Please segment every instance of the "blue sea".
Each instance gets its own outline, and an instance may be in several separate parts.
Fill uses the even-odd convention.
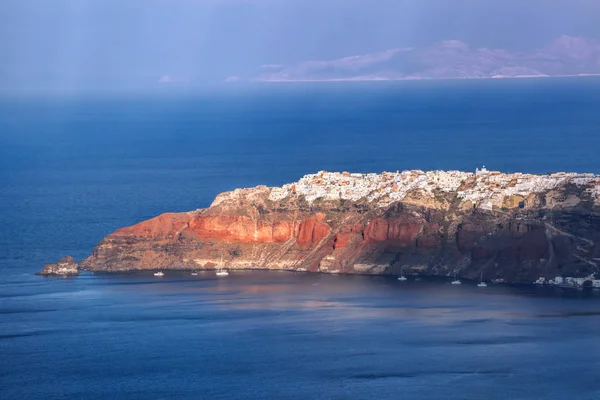
[[[487,399],[600,399],[600,299],[597,292],[567,293],[530,287],[491,286],[483,290],[469,283],[458,287],[440,281],[402,282],[389,278],[236,271],[224,279],[205,272],[195,276],[168,271],[162,279],[148,274],[84,274],[71,278],[44,278],[32,275],[47,263],[69,254],[81,261],[107,233],[167,211],[186,211],[208,206],[216,194],[239,187],[283,184],[320,170],[375,172],[414,169],[472,170],[483,165],[496,171],[544,173],[553,171],[600,172],[600,78],[587,78],[371,83],[291,84],[216,87],[203,90],[167,89],[138,93],[0,93],[0,399]]]

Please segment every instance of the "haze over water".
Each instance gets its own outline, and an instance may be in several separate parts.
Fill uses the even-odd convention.
[[[600,388],[594,373],[600,365],[596,342],[600,328],[598,293],[568,295],[531,289],[455,287],[441,283],[411,282],[405,285],[392,279],[236,271],[228,278],[169,273],[161,280],[148,274],[118,275],[84,275],[68,279],[49,279],[33,276],[43,265],[69,253],[79,261],[109,232],[167,211],[185,211],[208,206],[218,192],[261,184],[280,185],[321,170],[369,172],[409,169],[473,170],[480,165],[506,172],[576,171],[600,173],[600,79],[576,79],[422,82],[234,87],[204,92],[164,91],[142,95],[36,96],[3,96],[0,105],[0,398],[248,398],[298,399],[439,398],[599,398]]]

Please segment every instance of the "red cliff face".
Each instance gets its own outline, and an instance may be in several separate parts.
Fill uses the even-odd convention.
[[[330,227],[324,220],[324,214],[319,213],[303,220],[297,221],[283,220],[269,221],[242,216],[203,215],[191,218],[188,223],[188,229],[200,239],[210,239],[224,242],[249,244],[254,243],[278,243],[285,242],[292,238],[296,239],[297,243],[301,245],[312,245],[318,243],[330,234]]]
[[[341,249],[347,246],[352,241],[356,242],[364,240],[364,226],[360,224],[352,224],[343,226],[340,232],[335,236],[334,241],[334,249]]]
[[[277,243],[286,241],[291,237],[294,231],[294,225],[293,221],[278,221],[272,222],[261,220],[254,220],[249,217],[243,216],[213,215],[204,216],[204,214],[191,219],[188,224],[189,231],[194,233],[199,239],[211,239],[231,243]]]
[[[330,228],[328,224],[324,222],[325,214],[317,213],[314,217],[308,218],[304,220],[300,223],[297,235],[297,243],[301,245],[316,245],[330,234]]]
[[[365,239],[368,242],[393,242],[402,246],[409,246],[413,244],[420,232],[420,228],[419,224],[395,219],[386,220],[378,218],[370,222],[364,232]]]

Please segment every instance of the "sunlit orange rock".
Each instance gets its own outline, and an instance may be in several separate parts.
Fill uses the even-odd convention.
[[[325,222],[321,222],[325,219],[323,214],[318,214],[315,216],[304,220],[300,223],[297,238],[297,243],[303,245],[311,245],[319,243],[319,242],[330,234],[330,226]]]
[[[371,220],[370,222],[365,230],[365,240],[368,242],[393,242],[399,245],[407,246],[413,243],[419,234],[419,225],[417,224],[395,219],[390,220],[378,219],[380,218]]]
[[[165,213],[156,217],[131,226],[122,228],[114,232],[112,235],[119,236],[133,236],[142,237],[165,238],[174,235],[185,226],[190,218],[189,213]]]

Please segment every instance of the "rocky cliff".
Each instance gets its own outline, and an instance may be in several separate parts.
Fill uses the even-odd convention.
[[[506,174],[484,170],[473,173],[450,171],[410,171],[376,174],[359,174],[319,172],[278,188],[259,187],[220,194],[209,208],[183,213],[167,213],[109,234],[81,264],[82,268],[94,271],[116,271],[162,269],[214,269],[223,256],[225,269],[275,269],[356,274],[399,274],[415,274],[445,276],[456,272],[461,277],[478,279],[482,271],[484,279],[503,278],[511,282],[529,282],[540,276],[552,277],[561,275],[586,276],[597,271],[600,260],[600,175],[560,173],[546,175]]]
[[[72,256],[65,256],[56,263],[50,263],[45,265],[42,271],[38,272],[37,275],[48,276],[64,276],[75,275],[79,274],[79,267],[78,265]]]

